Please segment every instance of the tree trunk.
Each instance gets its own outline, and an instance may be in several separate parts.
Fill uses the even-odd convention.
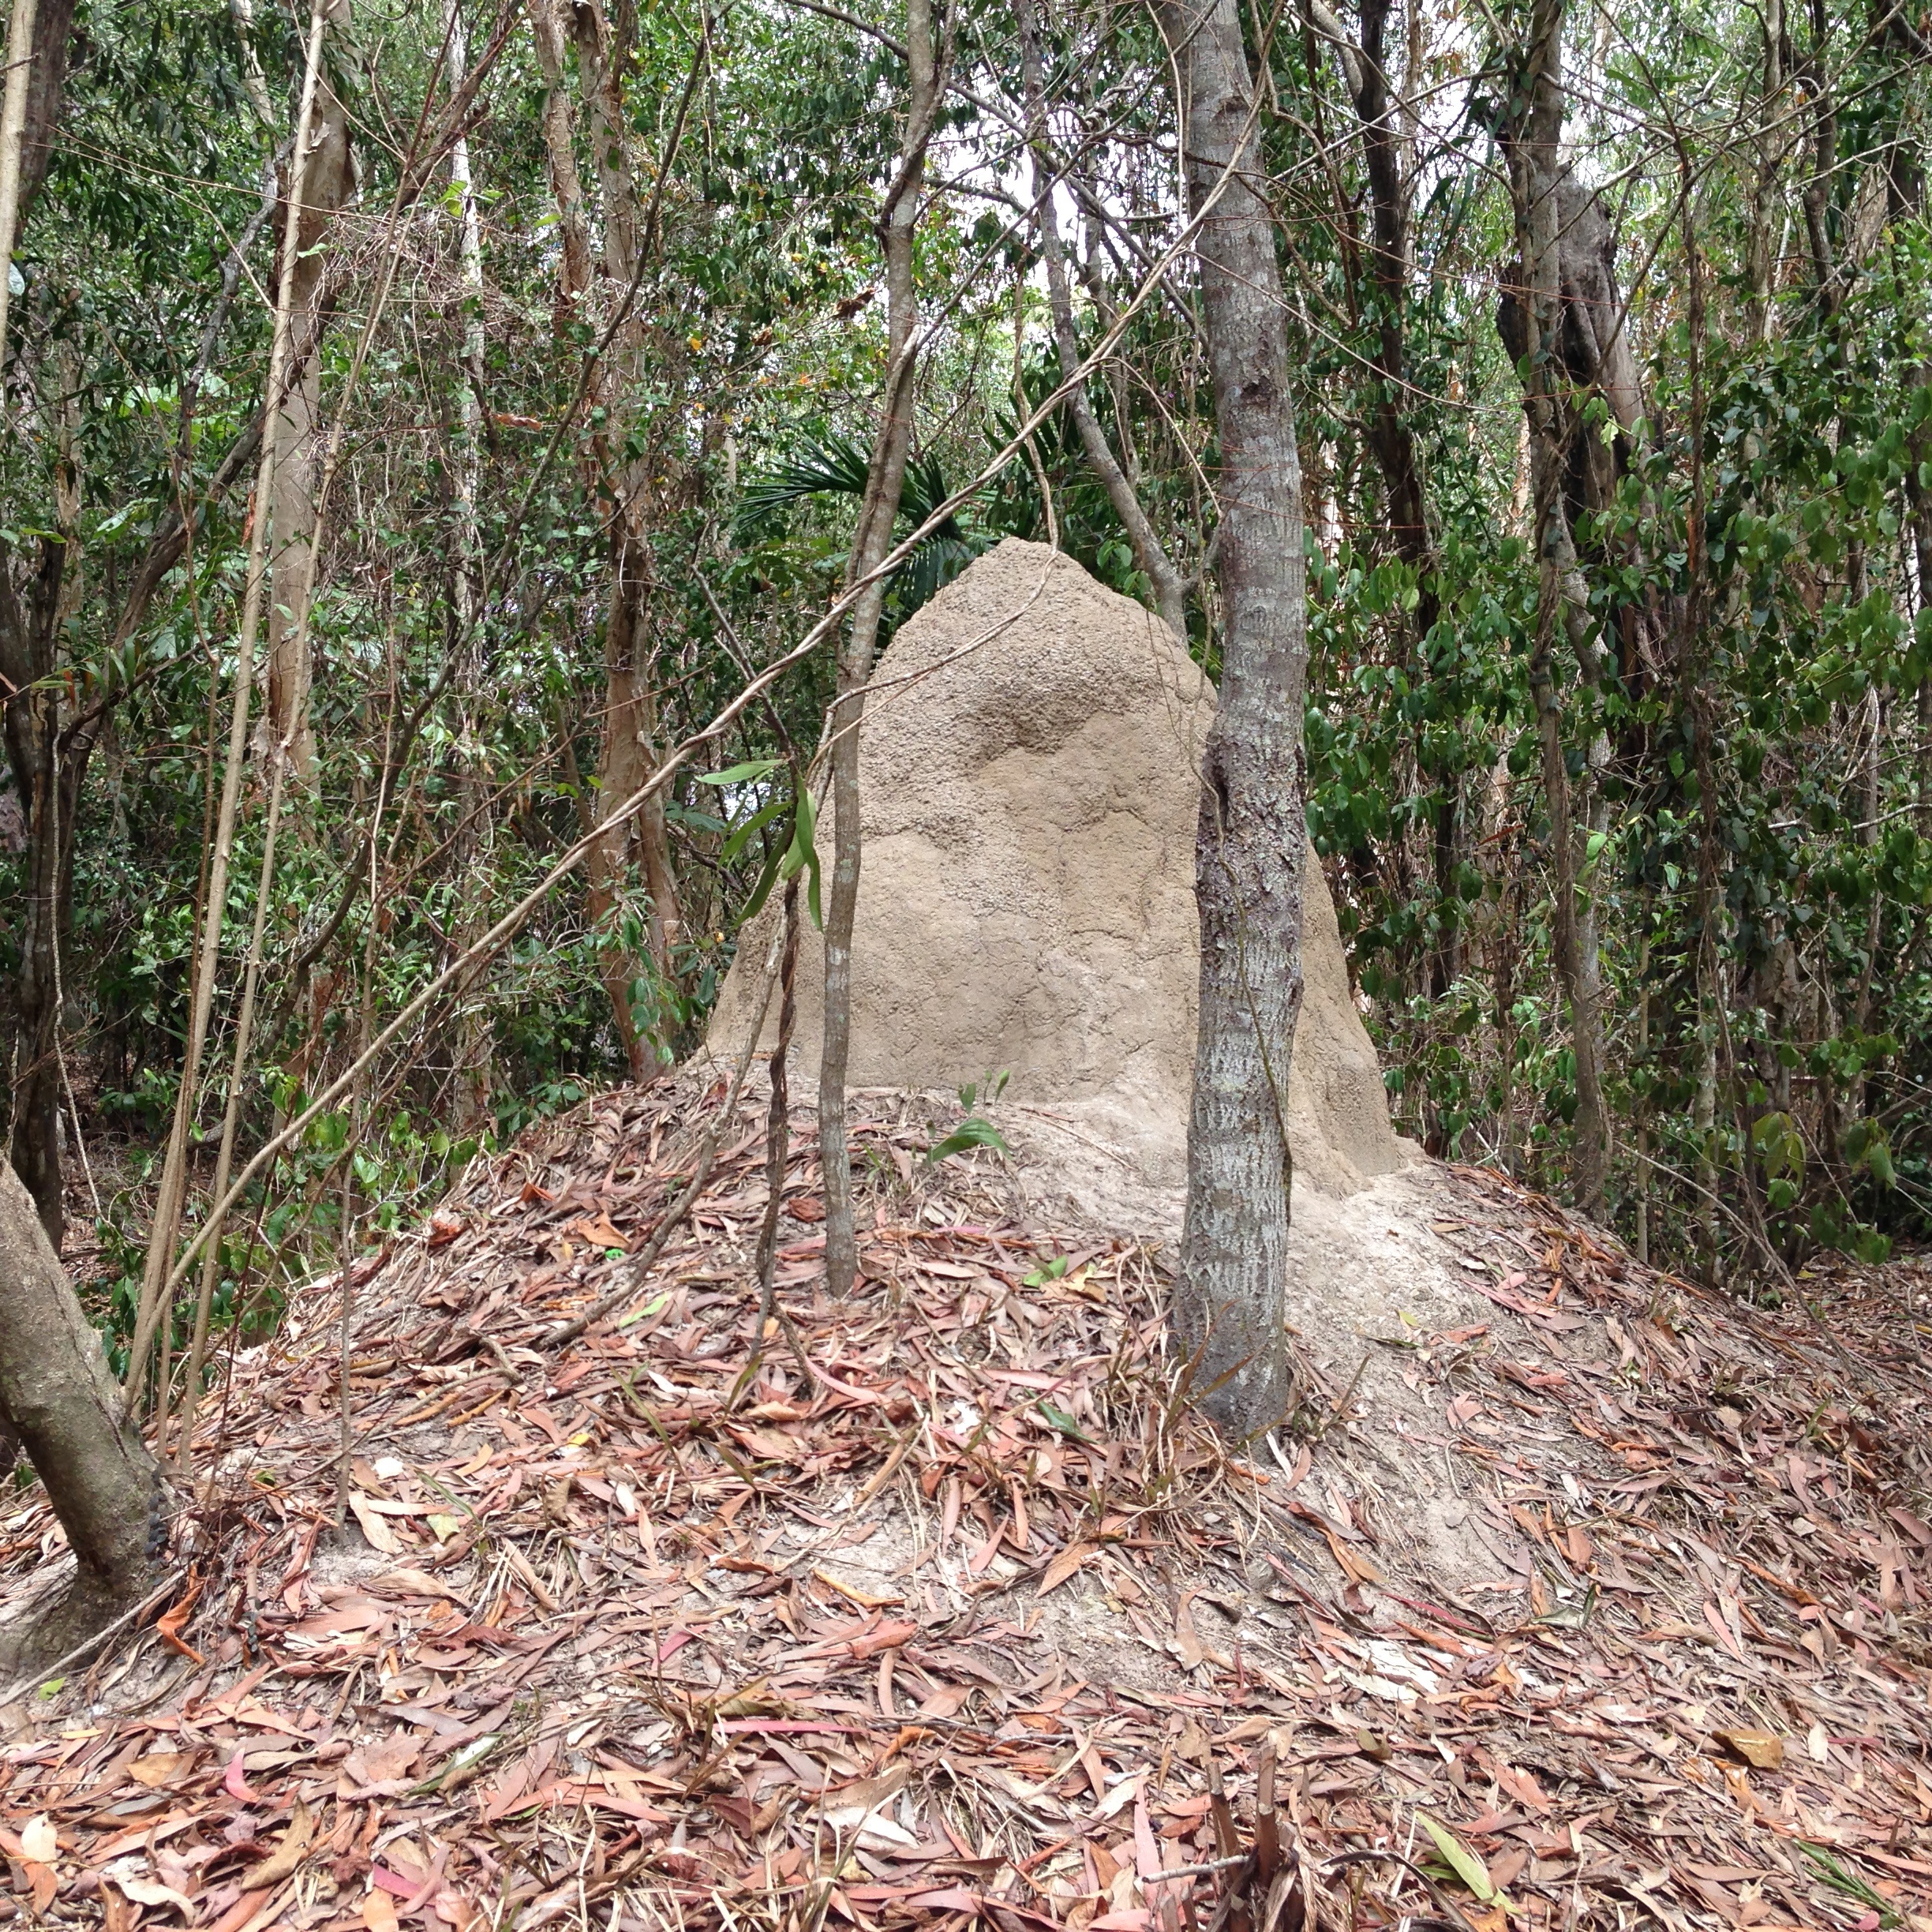
[[[159,1500],[153,1463],[138,1440],[120,1425],[118,1391],[106,1365],[99,1335],[88,1323],[20,1181],[0,1166],[0,1412],[39,1473],[76,1559],[76,1574],[58,1597],[40,1608],[28,1628],[0,1638],[9,1672],[32,1668],[62,1655],[138,1595],[148,1573],[151,1515]]]
[[[305,620],[313,582],[309,556],[315,541],[323,444],[321,334],[324,322],[324,282],[328,260],[324,242],[355,188],[350,114],[324,77],[318,84],[309,152],[302,170],[298,253],[290,269],[289,365],[299,371],[282,406],[276,436],[278,456],[271,493],[272,595],[268,613],[268,700],[259,748],[264,755],[285,755],[292,781],[305,784],[313,776],[315,746],[310,717],[312,627]],[[349,0],[337,0],[328,17],[334,24],[346,24]]]
[[[84,746],[63,746],[64,706],[58,692],[31,688],[51,672],[72,564],[65,537],[46,537],[23,601],[12,580],[7,545],[0,541],[0,672],[9,683],[4,720],[8,757],[28,826],[28,876],[16,985],[16,1032],[9,1129],[9,1158],[33,1199],[42,1224],[58,1255],[64,1227],[60,1124],[60,950],[70,923],[73,816],[92,735]],[[15,0],[11,11],[3,104],[0,104],[0,369],[6,359],[13,256],[19,234],[46,175],[63,88],[73,0]]]
[[[635,304],[612,342],[612,399],[621,405],[600,455],[618,503],[612,530],[612,577],[606,627],[606,712],[600,778],[605,801],[631,797],[647,782],[659,757],[650,611],[656,583],[647,515],[653,463],[650,457],[623,455],[627,432],[637,425],[636,398],[651,378],[647,333],[641,309]],[[588,107],[604,215],[604,268],[615,300],[622,300],[642,271],[645,251],[653,245],[631,159],[623,75],[636,32],[628,0],[620,0],[613,18],[606,19],[596,6],[578,6],[575,14],[580,75]],[[621,893],[633,863],[640,871],[650,909],[649,947],[658,979],[670,983],[682,925],[662,794],[655,794],[627,825],[613,829],[608,841],[608,874]],[[653,1013],[650,1031],[662,1032]]]
[[[539,62],[548,88],[543,125],[549,180],[560,212],[559,328],[584,319],[593,284],[590,232],[564,84],[565,53],[573,45],[597,170],[604,276],[613,302],[625,299],[640,272],[643,253],[651,244],[631,163],[623,80],[635,24],[627,5],[608,17],[596,6],[563,9],[552,0],[532,0],[532,16]],[[616,497],[609,531],[611,575],[605,612],[605,694],[598,760],[598,799],[605,803],[635,795],[646,782],[659,758],[649,615],[654,564],[645,524],[652,463],[623,455],[638,395],[648,382],[648,341],[640,314],[621,321],[605,361],[592,375],[590,402],[607,411],[604,425],[589,440],[582,473],[586,490]],[[671,982],[683,923],[662,796],[655,795],[629,823],[612,827],[588,854],[586,904],[593,922],[608,929],[600,946],[600,970],[632,1079],[642,1080],[655,1071],[653,1013],[638,1015],[631,1000],[638,964],[614,928],[623,914],[633,864],[639,869],[650,905],[649,948],[657,979]]]
[[[832,713],[831,769],[834,815],[834,864],[825,929],[824,1015],[818,1100],[820,1144],[827,1207],[826,1252],[828,1286],[835,1297],[850,1293],[857,1265],[845,1103],[851,1026],[851,953],[861,864],[859,732],[884,603],[886,582],[880,577],[867,585],[856,604],[838,668],[837,698]],[[881,209],[880,222],[888,291],[889,365],[848,579],[856,582],[874,572],[889,548],[911,444],[916,313],[912,252],[926,150],[938,97],[930,0],[907,0],[909,99],[899,164]]]
[[[1283,1331],[1291,1174],[1286,1118],[1290,1055],[1302,993],[1301,953],[1305,789],[1302,739],[1306,646],[1301,495],[1286,325],[1272,219],[1256,188],[1264,178],[1237,0],[1154,0],[1157,19],[1178,66],[1187,210],[1208,209],[1197,240],[1203,319],[1215,393],[1220,480],[1216,575],[1224,613],[1219,709],[1204,754],[1196,871],[1201,941],[1199,1030],[1189,1145],[1189,1189],[1174,1320],[1193,1362],[1192,1383],[1208,1413],[1241,1436],[1275,1425],[1291,1395]]]
[[[1752,200],[1745,242],[1745,277],[1750,337],[1758,343],[1768,339],[1773,329],[1780,173],[1785,146],[1777,125],[1786,112],[1786,32],[1784,0],[1766,0],[1761,28],[1764,46]]]
[[[51,155],[54,128],[61,108],[74,0],[13,0],[8,42],[4,106],[0,107],[0,365],[5,361],[10,298],[9,268],[24,222],[43,185]]]
[[[462,732],[455,797],[462,819],[451,860],[462,895],[454,951],[465,953],[489,927],[489,782],[478,714],[484,702],[485,654],[479,607],[483,563],[478,507],[482,458],[485,330],[481,227],[467,136],[459,136],[451,149],[451,178],[455,198],[459,263],[465,303],[461,370],[457,378],[458,442],[452,465],[458,552],[454,572]],[[454,1121],[459,1136],[480,1136],[492,1121],[493,1031],[489,1010],[472,983],[460,989],[454,1054]],[[459,0],[450,0],[446,12],[447,82],[452,92],[461,85],[468,69],[466,38]]]
[[[1572,181],[1559,159],[1564,107],[1561,57],[1566,0],[1535,0],[1515,97],[1519,105],[1503,131],[1518,251],[1519,286],[1504,291],[1498,329],[1524,370],[1539,578],[1538,635],[1530,677],[1540,727],[1545,794],[1552,826],[1555,938],[1558,974],[1571,1010],[1576,1084],[1574,1195],[1586,1214],[1601,1215],[1608,1166],[1608,1118],[1603,1094],[1599,974],[1590,848],[1578,852],[1574,829],[1602,829],[1603,803],[1596,796],[1609,748],[1601,729],[1592,728],[1580,803],[1571,797],[1554,653],[1556,627],[1563,627],[1586,686],[1601,686],[1608,671],[1593,621],[1570,519],[1615,488],[1594,476],[1595,467],[1616,459],[1587,429],[1560,387],[1573,370],[1603,393],[1619,424],[1638,417],[1636,380],[1626,331],[1601,319],[1616,295],[1608,262],[1608,238],[1593,197]],[[1581,466],[1582,504],[1573,501],[1573,468]]]
[[[139,1305],[129,1360],[129,1400],[138,1401],[148,1371],[149,1348],[169,1317],[170,1263],[185,1193],[189,1140],[213,1002],[241,781],[246,752],[256,650],[267,571],[268,535],[260,510],[273,498],[279,447],[278,402],[287,367],[301,221],[285,222],[278,246],[277,297],[264,398],[254,496],[222,789],[204,897],[191,954],[189,1030],[167,1146],[148,1237]],[[290,205],[303,208],[309,139],[320,85],[327,0],[313,0],[289,182]]]
[[[85,760],[68,754],[62,742],[65,708],[59,687],[49,683],[54,672],[68,545],[61,537],[42,537],[37,567],[24,585],[16,589],[6,545],[0,542],[0,673],[9,688],[4,714],[7,754],[26,821],[28,889],[21,915],[17,978],[10,1136],[11,1164],[36,1203],[40,1223],[57,1254],[64,1230],[60,1121],[60,954],[70,925],[74,818]]]

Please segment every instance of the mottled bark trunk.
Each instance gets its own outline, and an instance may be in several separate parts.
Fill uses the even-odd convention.
[[[1432,675],[1423,649],[1441,613],[1420,455],[1407,415],[1406,319],[1410,265],[1410,182],[1404,167],[1408,145],[1402,128],[1412,104],[1392,93],[1387,80],[1386,41],[1390,0],[1362,0],[1359,44],[1323,0],[1305,0],[1308,17],[1318,34],[1334,47],[1359,126],[1370,207],[1370,298],[1372,303],[1374,401],[1368,438],[1383,484],[1384,526],[1389,549],[1417,573],[1417,599],[1412,620],[1418,679]],[[1461,968],[1460,901],[1456,883],[1462,851],[1461,776],[1418,747],[1418,762],[1426,779],[1438,790],[1432,844],[1436,923],[1427,964],[1427,988],[1432,999],[1447,996]],[[1432,1118],[1427,1125],[1429,1151],[1443,1155],[1447,1148]],[[1411,18],[1410,66],[1421,62],[1420,20]]]
[[[835,1296],[850,1292],[857,1266],[845,1101],[851,1028],[852,947],[861,867],[861,814],[859,734],[886,590],[882,577],[867,585],[855,605],[838,669],[837,697],[832,715],[832,790],[835,811],[834,861],[825,931],[824,1013],[818,1100],[821,1152],[826,1196],[827,1285]],[[848,578],[856,582],[874,572],[889,549],[911,444],[917,307],[913,279],[913,246],[926,152],[938,92],[930,0],[906,0],[909,80],[907,116],[899,163],[879,217],[888,290],[888,372]]]
[[[622,457],[625,434],[636,422],[635,400],[650,378],[650,346],[642,312],[635,304],[612,344],[612,396],[622,413],[613,417],[610,450],[601,457],[617,496],[618,511],[612,530],[612,582],[606,637],[607,708],[601,776],[606,801],[632,796],[648,781],[659,756],[650,616],[655,564],[647,534],[652,462]],[[614,300],[623,300],[638,276],[644,251],[653,245],[631,157],[623,77],[636,30],[627,0],[621,0],[608,19],[591,7],[578,6],[575,15],[580,75],[588,107],[604,215],[604,264]],[[682,917],[672,863],[663,796],[658,793],[612,837],[611,871],[622,882],[634,864],[640,872],[650,909],[649,947],[657,976],[665,983],[675,980],[674,951],[682,935]]]
[[[290,779],[303,784],[313,777],[316,749],[311,721],[312,627],[305,619],[314,582],[309,557],[316,537],[323,448],[321,337],[325,320],[324,284],[328,265],[327,236],[354,190],[350,114],[324,79],[318,84],[309,152],[302,171],[298,253],[293,264],[288,293],[290,365],[298,372],[283,403],[275,436],[278,457],[270,493],[271,596],[268,609],[268,692],[259,750],[264,756],[286,756]],[[332,23],[346,24],[348,0],[337,0],[328,16]]]
[[[0,363],[5,362],[11,281],[7,273],[24,221],[38,196],[51,159],[54,130],[62,106],[74,0],[13,0],[10,14],[3,102],[0,108]]]
[[[1193,1361],[1192,1385],[1208,1412],[1233,1432],[1246,1436],[1279,1422],[1290,1401],[1284,1324],[1291,1168],[1286,1121],[1290,1056],[1301,1002],[1305,794],[1302,739],[1306,645],[1301,484],[1286,327],[1272,220],[1258,189],[1264,178],[1237,0],[1155,0],[1155,14],[1178,66],[1187,211],[1207,211],[1197,240],[1203,320],[1215,392],[1219,459],[1217,578],[1223,612],[1220,699],[1204,757],[1196,873],[1201,942],[1199,1031],[1189,1144],[1189,1188],[1174,1320]]]
[[[0,1413],[39,1474],[77,1562],[73,1581],[23,1630],[0,1635],[6,1669],[30,1668],[62,1655],[138,1596],[148,1573],[151,1515],[155,1502],[154,1466],[140,1442],[120,1421],[118,1393],[106,1363],[98,1333],[88,1324],[24,1188],[11,1173],[0,1166]]]
[[[457,683],[463,722],[456,792],[462,819],[452,860],[461,883],[462,906],[455,934],[455,951],[460,956],[488,930],[489,917],[490,788],[480,713],[485,704],[487,659],[480,606],[483,563],[478,507],[484,440],[484,282],[480,219],[467,137],[459,137],[451,147],[451,162],[464,311],[461,372],[457,379],[457,436],[452,470],[457,556],[455,566]],[[472,982],[460,988],[454,1047],[454,1118],[459,1136],[479,1136],[492,1121],[493,1029],[487,1005]],[[452,91],[461,85],[469,65],[462,6],[451,0],[446,9],[447,82]]]
[[[595,5],[564,8],[555,0],[531,0],[536,47],[548,89],[543,123],[548,170],[560,219],[559,329],[584,320],[593,295],[591,237],[564,84],[566,51],[574,47],[599,196],[601,265],[612,305],[628,298],[651,241],[631,159],[623,77],[635,36],[635,17],[625,0],[608,13]],[[636,308],[619,323],[604,363],[592,373],[590,403],[605,410],[604,426],[587,442],[582,474],[587,490],[616,498],[610,526],[610,582],[605,609],[605,688],[598,760],[598,810],[640,791],[657,763],[657,722],[649,620],[654,570],[647,524],[651,463],[622,453],[649,371],[646,325]],[[639,964],[618,932],[635,868],[650,906],[647,947],[658,983],[673,983],[683,923],[662,796],[655,795],[630,822],[612,827],[587,856],[586,902],[593,920],[606,928],[599,967],[632,1078],[644,1079],[655,1070],[656,1013],[636,1011],[632,997]]]
[[[1750,332],[1754,341],[1765,341],[1773,333],[1779,214],[1779,184],[1785,144],[1778,125],[1786,114],[1786,32],[1784,0],[1766,0],[1760,24],[1763,41],[1759,115],[1751,204],[1745,241],[1745,269]]]
[[[5,717],[7,753],[28,829],[28,900],[22,910],[9,1125],[9,1151],[57,1254],[64,1227],[60,1121],[60,955],[70,922],[73,814],[94,733],[64,739],[65,708],[59,692],[29,688],[52,671],[58,629],[73,571],[66,516],[61,537],[43,539],[38,563],[22,593],[13,585],[6,546],[0,542],[0,672],[8,680]],[[13,257],[20,231],[44,181],[62,95],[74,0],[15,0],[10,14],[4,92],[0,103],[0,367],[6,360]]]

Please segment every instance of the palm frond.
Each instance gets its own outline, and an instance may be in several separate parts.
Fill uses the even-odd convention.
[[[869,453],[854,440],[831,436],[806,447],[796,455],[748,482],[742,493],[736,518],[741,526],[755,525],[792,503],[818,494],[841,493],[863,496],[869,467]]]
[[[793,502],[821,494],[863,495],[869,470],[869,453],[853,439],[830,436],[808,445],[796,455],[748,483],[742,494],[736,519],[741,537],[756,535],[760,525]],[[947,515],[893,573],[891,582],[900,616],[917,609],[991,546],[996,538],[954,514]],[[900,523],[916,528],[927,522],[952,494],[939,456],[929,451],[908,462],[900,503]]]

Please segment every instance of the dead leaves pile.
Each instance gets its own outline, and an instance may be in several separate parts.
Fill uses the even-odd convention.
[[[813,1371],[808,1384],[781,1336],[755,1337],[749,1259],[764,1204],[762,1124],[748,1100],[693,1216],[612,1317],[554,1353],[545,1331],[610,1290],[677,1190],[720,1093],[672,1083],[605,1099],[488,1163],[358,1287],[349,1392],[357,1430],[348,1546],[335,1535],[335,1291],[319,1292],[204,1410],[219,1481],[177,1524],[192,1579],[167,1618],[14,1717],[0,1818],[14,1908],[43,1922],[243,1931],[684,1925],[790,1932],[987,1922],[999,1932],[1260,1932],[1432,1923],[1489,1932],[1573,1925],[1931,1926],[1932,1783],[1926,1777],[1926,1457],[1916,1327],[1893,1277],[1861,1272],[1807,1285],[1826,1313],[1743,1312],[1649,1273],[1492,1174],[1445,1176],[1442,1223],[1496,1319],[1407,1343],[1404,1376],[1441,1414],[1425,1444],[1451,1460],[1495,1578],[1459,1595],[1410,1573],[1365,1471],[1368,1417],[1330,1393],[1321,1436],[1257,1466],[1227,1453],[1177,1400],[1157,1271],[1144,1249],[1081,1230],[1017,1225],[994,1158],[926,1165],[937,1129],[917,1106],[878,1098],[856,1142],[871,1178],[861,1292],[837,1307],[823,1297],[821,1188],[804,1118],[788,1182],[777,1283]],[[37,1492],[5,1525],[0,1572],[24,1590],[60,1547]]]

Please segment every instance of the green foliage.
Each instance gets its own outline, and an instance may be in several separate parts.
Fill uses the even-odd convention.
[[[436,73],[436,14],[361,13],[332,43],[332,82],[361,130],[354,245],[331,256],[333,316],[317,361],[325,420],[346,405],[342,467],[321,556],[314,723],[320,764],[284,821],[265,921],[266,970],[240,1111],[243,1153],[261,1145],[614,803],[612,657],[651,754],[705,727],[844,585],[888,356],[876,234],[880,190],[895,167],[902,64],[874,36],[815,13],[717,15],[695,71],[688,21],[646,12],[624,66],[631,159],[653,224],[624,380],[586,385],[620,276],[561,301],[536,58],[514,30],[471,129],[485,285],[461,280],[460,202],[441,163],[393,254],[399,274],[352,395],[348,384],[398,165]],[[1644,422],[1625,433],[1599,395],[1573,397],[1578,444],[1611,451],[1616,486],[1574,522],[1601,677],[1559,650],[1560,751],[1600,813],[1578,835],[1581,889],[1594,915],[1613,1122],[1610,1212],[1653,1255],[1724,1279],[1792,1269],[1820,1244],[1868,1257],[1932,1233],[1932,274],[1919,155],[1923,60],[1859,15],[1827,9],[1822,47],[1799,49],[1837,88],[1818,219],[1839,269],[1828,290],[1807,249],[1806,184],[1788,155],[1771,182],[1774,231],[1793,237],[1756,317],[1747,276],[1762,50],[1754,17],[1732,9],[1634,21],[1570,107],[1582,178],[1618,184],[1616,263]],[[1577,1077],[1556,963],[1549,805],[1528,675],[1541,620],[1518,373],[1496,330],[1496,294],[1516,245],[1496,133],[1520,24],[1424,7],[1407,271],[1393,290],[1372,272],[1368,177],[1337,63],[1326,43],[1274,36],[1260,120],[1279,222],[1309,522],[1307,814],[1387,1071],[1391,1109],[1437,1153],[1493,1161],[1561,1192],[1574,1147]],[[20,242],[0,522],[17,592],[47,532],[70,551],[54,665],[35,692],[100,732],[74,800],[70,914],[60,964],[66,1052],[107,1187],[95,1308],[122,1346],[189,1020],[196,909],[219,778],[247,548],[246,484],[208,495],[267,379],[272,219],[255,227],[230,310],[213,316],[234,240],[286,136],[298,31],[257,8],[249,47],[223,10],[82,0],[69,98],[47,186]],[[408,1028],[266,1174],[229,1222],[215,1314],[225,1338],[264,1332],[300,1286],[418,1215],[480,1151],[700,1039],[744,922],[783,881],[822,919],[822,861],[808,784],[835,673],[829,650],[706,741],[635,825],[546,898],[506,949]],[[888,630],[1007,534],[1056,541],[1106,584],[1148,600],[1132,547],[1063,410],[998,475],[940,513],[1062,379],[1024,212],[1003,199],[1024,165],[1014,140],[1013,29],[975,17],[958,53],[916,244],[921,343],[915,453],[894,531],[937,520],[889,583]],[[1054,140],[1076,129],[1063,212],[1076,335],[1120,326],[1085,393],[1184,575],[1197,574],[1188,642],[1211,673],[1224,614],[1215,582],[1213,489],[1224,485],[1192,268],[1138,299],[1173,238],[1165,55],[1139,15],[1058,20],[1049,51]],[[219,1134],[268,791],[253,762],[227,908],[197,1147]],[[1397,541],[1380,439],[1391,420],[1411,438],[1427,499],[1421,545]],[[133,620],[124,604],[163,520],[208,500],[195,538]],[[627,504],[644,590],[635,633],[612,638],[612,528]],[[29,784],[0,796],[0,890],[24,905]],[[930,1157],[1000,1144],[996,1084],[961,1089],[962,1125]],[[0,972],[22,987],[24,921],[0,922]],[[672,108],[700,71],[695,119],[668,155]],[[467,554],[459,479],[475,476],[476,560]],[[578,164],[601,181],[569,74]],[[248,58],[260,62],[275,125],[256,117]],[[466,328],[482,323],[479,366],[466,366]]]

